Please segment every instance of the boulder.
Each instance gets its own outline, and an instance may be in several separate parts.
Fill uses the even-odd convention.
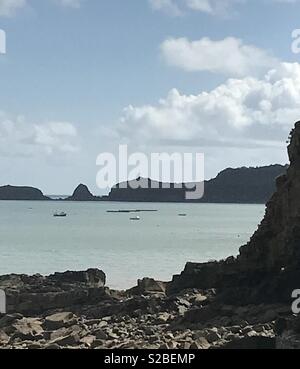
[[[138,280],[138,285],[135,287],[127,291],[128,294],[137,295],[159,294],[165,295],[166,292],[167,282],[157,281],[153,279],[149,278],[145,278],[141,280]]]
[[[22,340],[33,340],[37,338],[38,337],[40,338],[44,331],[41,320],[40,319],[32,318],[22,318],[22,319],[15,322],[12,326],[13,335],[12,337],[13,339],[18,338]]]
[[[60,312],[62,313],[57,313],[50,316],[47,316],[45,319],[44,325],[47,330],[56,330],[60,328],[67,327],[72,325],[76,322],[76,318],[73,313],[69,312]]]
[[[81,283],[92,288],[97,288],[104,287],[106,280],[106,276],[104,272],[98,269],[89,269],[86,271],[69,271],[62,273],[56,273],[49,276],[49,281],[52,281],[58,285],[68,284]]]
[[[255,350],[266,350],[275,349],[276,347],[276,342],[275,338],[266,337],[260,336],[253,336],[251,337],[246,337],[234,340],[230,342],[225,344],[221,347],[222,349],[243,350],[243,349],[248,350],[252,349]]]
[[[72,333],[72,334],[62,337],[60,337],[49,343],[51,345],[57,345],[61,347],[72,346],[78,345],[79,344],[81,339],[79,335],[76,333]]]

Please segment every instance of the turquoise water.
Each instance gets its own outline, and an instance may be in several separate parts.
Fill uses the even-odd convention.
[[[182,271],[187,261],[204,261],[223,258],[238,253],[239,246],[247,242],[263,216],[265,207],[261,205],[175,204],[135,204],[118,203],[28,202],[0,201],[0,274],[17,273],[36,274],[34,273],[48,274],[56,271],[75,270],[83,270],[93,267],[102,269],[107,275],[107,284],[113,288],[126,288],[134,286],[138,278],[149,276],[163,280],[170,280],[173,275]],[[105,211],[118,209],[155,209],[159,212],[140,213],[141,221],[130,221],[130,217],[137,215],[108,213]],[[67,211],[68,218],[53,218],[53,212],[58,211]],[[186,213],[187,217],[179,217],[178,213]]]

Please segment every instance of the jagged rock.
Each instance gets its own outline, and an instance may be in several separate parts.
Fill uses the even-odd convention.
[[[276,347],[276,342],[275,338],[264,337],[260,336],[255,336],[253,337],[246,337],[237,339],[231,342],[227,343],[220,348],[225,349],[240,350],[247,349],[247,350],[254,349],[254,350],[261,349],[268,349],[266,350],[275,349]]]
[[[50,343],[48,344],[43,348],[45,349],[54,350],[58,350],[62,348],[56,343]]]
[[[33,340],[37,337],[41,337],[41,336],[44,331],[42,327],[42,323],[39,319],[33,318],[21,318],[23,319],[19,320],[12,325],[13,331],[13,339],[18,338],[25,340],[29,339]]]
[[[191,350],[196,349],[208,349],[210,346],[209,342],[203,337],[199,337],[194,341],[190,347]]]
[[[205,339],[210,343],[216,342],[216,341],[220,340],[221,336],[218,334],[218,330],[216,329],[211,329],[207,331],[205,335]]]
[[[127,291],[128,294],[139,295],[156,294],[160,294],[164,295],[166,291],[167,282],[157,281],[153,279],[149,278],[145,278],[141,280],[138,280],[138,285],[135,287]]]
[[[56,273],[49,276],[49,280],[57,283],[63,285],[61,284],[69,283],[73,284],[76,282],[83,283],[87,285],[91,288],[95,288],[104,287],[106,280],[106,276],[104,272],[98,269],[89,269],[86,271],[69,271],[62,273]]]
[[[293,316],[282,318],[277,319],[275,323],[275,331],[277,335],[276,342],[276,348],[281,349],[300,349],[300,315],[293,315]]]
[[[56,330],[63,327],[67,327],[72,325],[76,322],[74,314],[70,312],[60,312],[62,313],[57,313],[50,316],[47,316],[45,319],[44,325],[46,329],[51,330]]]
[[[103,340],[107,340],[108,338],[108,336],[103,329],[100,328],[93,332],[93,335],[97,336],[96,337],[96,339]]]
[[[17,313],[13,314],[8,314],[3,316],[0,320],[0,329],[6,327],[10,325],[17,320],[22,319],[24,315]]]
[[[60,337],[49,343],[52,345],[56,345],[64,347],[67,346],[72,346],[77,345],[80,341],[80,337],[77,333],[73,333],[69,335],[64,337]]]
[[[218,316],[219,316],[219,311],[213,307],[209,306],[208,307],[204,307],[200,308],[192,309],[186,312],[183,319],[185,322],[192,323],[200,323],[207,322],[213,319]]]
[[[91,347],[96,339],[96,337],[91,335],[90,335],[83,337],[80,341],[80,343],[82,343],[86,345],[87,347]]]
[[[171,315],[169,313],[165,312],[164,313],[160,313],[157,318],[157,322],[163,324],[165,323],[170,319]]]
[[[10,338],[9,337],[5,332],[0,330],[0,344],[1,346],[1,342],[8,342]]]
[[[86,185],[82,184],[80,184],[74,191],[72,196],[66,199],[69,201],[95,201],[96,199],[96,197],[91,193]]]

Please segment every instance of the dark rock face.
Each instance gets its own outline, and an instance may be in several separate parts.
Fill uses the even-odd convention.
[[[233,169],[229,168],[219,173],[217,177],[209,181],[205,182],[205,193],[202,202],[215,203],[261,203],[265,204],[269,199],[276,189],[276,178],[281,175],[286,171],[287,167],[279,165],[273,165],[269,166],[253,168],[242,167],[244,168]]]
[[[253,269],[257,268],[279,272],[282,269],[300,269],[300,165],[300,122],[297,122],[291,136],[291,141],[288,148],[288,152],[290,161],[290,166],[285,174],[277,179],[277,190],[267,205],[266,214],[262,222],[248,244],[240,249],[240,254],[239,258],[240,262]]]
[[[104,287],[106,280],[106,276],[104,272],[100,270],[96,269],[89,269],[86,271],[80,271],[76,272],[72,271],[68,271],[63,273],[56,273],[48,277],[49,280],[54,282],[58,284],[75,283],[82,283],[95,288]]]
[[[86,185],[80,184],[74,191],[73,195],[71,197],[67,198],[67,200],[72,201],[95,201],[98,199],[94,196],[93,196]]]
[[[13,200],[34,201],[49,200],[49,198],[43,195],[43,193],[38,189],[30,187],[23,187],[11,186],[7,185],[9,186],[4,186],[0,187],[0,200]]]
[[[275,327],[274,329],[277,336],[276,341],[276,348],[281,349],[295,349],[299,350],[300,346],[300,316],[295,315],[285,318],[279,318],[275,323]]]
[[[239,350],[258,350],[256,349],[265,350],[272,350],[276,348],[276,341],[274,337],[270,338],[270,337],[255,336],[253,337],[246,337],[242,339],[238,339],[227,344],[222,347],[222,349]]]
[[[256,168],[249,168],[227,169],[223,171],[215,178],[204,183],[204,195],[202,199],[194,201],[205,203],[266,203],[275,190],[275,179],[286,171],[286,167],[279,165],[273,165],[269,166]],[[190,190],[180,183],[180,188],[175,184],[170,184],[158,182],[149,179],[139,178],[137,180],[118,184],[112,189],[109,195],[109,200],[114,201],[161,202],[186,202],[186,191]]]
[[[289,302],[292,290],[299,288],[300,268],[300,134],[300,121],[292,132],[290,144],[288,148],[290,164],[285,174],[276,180],[277,189],[275,193],[267,204],[266,213],[264,218],[248,244],[240,248],[240,255],[236,258],[231,257],[224,261],[211,263],[197,264],[188,263],[185,269],[180,276],[174,276],[173,280],[169,287],[169,294],[187,288],[218,288],[220,300],[233,304],[237,303],[242,304],[267,302],[271,303],[278,302]]]

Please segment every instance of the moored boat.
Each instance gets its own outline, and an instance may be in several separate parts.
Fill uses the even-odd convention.
[[[67,213],[63,212],[56,212],[52,215],[55,217],[66,217],[67,215]]]

